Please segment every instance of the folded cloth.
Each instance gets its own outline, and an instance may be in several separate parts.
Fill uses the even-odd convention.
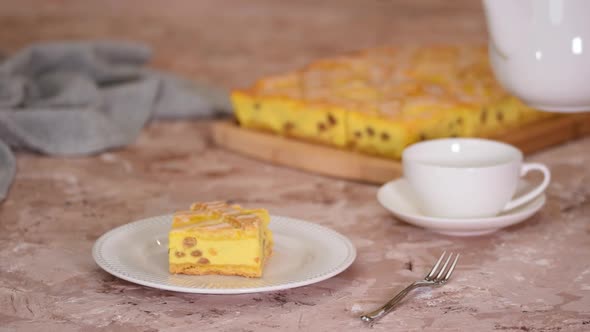
[[[200,82],[188,81],[166,74],[151,70],[145,67],[151,56],[150,48],[140,44],[127,42],[102,41],[98,42],[58,42],[35,44],[0,62],[0,201],[4,198],[15,172],[15,160],[9,147],[53,155],[86,155],[129,144],[134,141],[145,124],[153,117],[162,118],[205,117],[232,112],[227,92]]]

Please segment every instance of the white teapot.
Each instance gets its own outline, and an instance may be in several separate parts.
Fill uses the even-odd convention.
[[[492,67],[498,81],[509,91],[531,106],[543,110],[555,112],[575,112],[590,111],[590,0],[483,0],[490,37],[489,54]]]

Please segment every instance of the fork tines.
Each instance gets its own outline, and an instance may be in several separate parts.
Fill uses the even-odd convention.
[[[439,268],[440,264],[444,259],[446,255],[446,251],[442,253],[442,254],[425,278],[425,280],[432,281],[439,283],[443,283],[449,280],[458,260],[460,253],[455,255],[451,252],[447,257],[446,260],[441,268]],[[449,265],[454,255],[455,257],[451,265]]]

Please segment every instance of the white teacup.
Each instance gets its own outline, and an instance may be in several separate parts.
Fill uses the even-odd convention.
[[[404,176],[414,191],[422,212],[430,216],[454,218],[490,217],[528,203],[542,193],[550,183],[550,171],[545,165],[537,163],[522,163],[523,157],[522,152],[513,146],[492,140],[469,138],[452,138],[427,141],[415,144],[405,149],[402,156]],[[527,193],[513,199],[520,178],[531,170],[540,170],[544,176],[542,183]]]

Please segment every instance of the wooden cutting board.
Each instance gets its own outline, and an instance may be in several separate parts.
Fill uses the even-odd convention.
[[[232,121],[222,121],[214,124],[213,129],[214,140],[218,145],[242,154],[278,165],[282,165],[315,173],[346,179],[379,184],[389,181],[402,175],[402,170],[400,161],[381,158],[327,146],[319,145],[262,132],[242,128]],[[526,154],[563,143],[571,140],[590,135],[590,113],[562,116],[557,118],[544,120],[516,129],[508,130],[490,138],[506,142],[517,146]]]

